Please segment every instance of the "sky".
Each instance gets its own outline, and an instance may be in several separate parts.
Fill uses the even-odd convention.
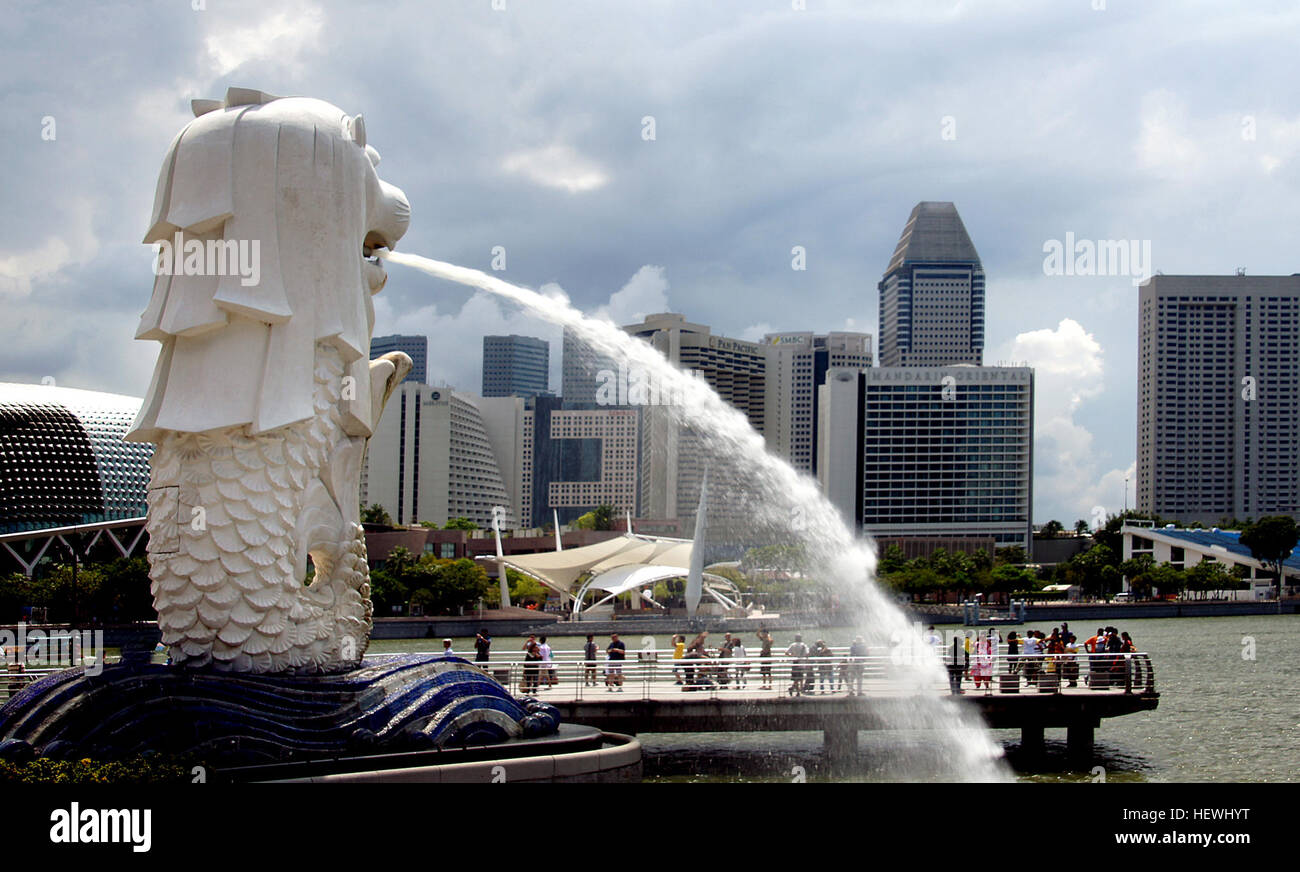
[[[365,118],[368,140],[382,155],[380,175],[407,192],[414,216],[399,249],[486,270],[504,249],[506,281],[565,294],[581,308],[625,324],[653,312],[677,311],[725,336],[755,339],[770,331],[878,330],[877,285],[912,207],[921,200],[955,201],[987,271],[985,363],[1026,362],[1037,370],[1034,521],[1089,519],[1121,509],[1135,454],[1137,293],[1132,274],[1063,275],[1047,263],[1053,241],[1133,241],[1165,274],[1299,273],[1300,163],[1300,6],[1288,1],[1235,4],[1197,0],[986,0],[669,2],[656,0],[428,0],[382,3],[257,0],[161,0],[141,3],[17,2],[0,19],[0,128],[5,166],[0,224],[0,381],[39,382],[139,396],[147,389],[158,345],[131,339],[152,287],[151,249],[142,245],[161,161],[173,136],[191,119],[191,98],[220,98],[230,86],[325,99]],[[514,332],[551,339],[553,389],[559,389],[559,333],[492,300],[390,265],[388,285],[376,299],[376,333],[428,333],[430,380],[479,391],[482,335]],[[803,246],[806,269],[792,270],[794,246]]]

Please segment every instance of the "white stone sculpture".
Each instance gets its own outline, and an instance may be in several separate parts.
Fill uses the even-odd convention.
[[[391,391],[410,369],[411,360],[401,353],[368,360],[374,316],[370,298],[387,278],[372,249],[394,246],[409,224],[409,205],[402,192],[377,177],[378,153],[367,145],[363,121],[323,101],[230,88],[224,101],[194,101],[195,117],[173,141],[160,173],[151,227],[143,240],[160,248],[155,286],[135,338],[159,340],[163,345],[146,399],[127,439],[156,443],[148,496],[149,570],[163,640],[174,662],[245,672],[343,669],[360,662],[372,625],[365,543],[359,517],[359,476],[367,441]],[[305,582],[309,554],[316,574]]]

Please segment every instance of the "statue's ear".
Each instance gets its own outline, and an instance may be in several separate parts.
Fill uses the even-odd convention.
[[[347,126],[350,137],[357,145],[364,149],[366,146],[366,134],[363,116],[359,114],[347,120]]]
[[[199,117],[210,112],[223,108],[224,104],[222,101],[213,99],[193,99],[191,102],[191,107],[195,117]]]

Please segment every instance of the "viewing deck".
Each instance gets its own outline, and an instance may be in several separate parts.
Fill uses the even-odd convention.
[[[482,665],[514,694],[536,697],[558,707],[566,721],[626,734],[655,733],[786,731],[823,731],[828,753],[839,755],[855,749],[858,730],[894,728],[918,696],[936,697],[976,709],[990,728],[1020,728],[1024,751],[1041,751],[1046,728],[1066,728],[1070,753],[1081,760],[1091,758],[1095,728],[1105,719],[1156,709],[1159,702],[1152,662],[1146,653],[1025,656],[997,655],[989,665],[990,681],[977,689],[964,663],[948,668],[949,678],[916,683],[917,670],[886,654],[855,658],[838,649],[829,657],[718,658],[673,660],[670,651],[630,651],[628,660],[584,663],[579,652],[557,652],[550,663],[495,660]]]

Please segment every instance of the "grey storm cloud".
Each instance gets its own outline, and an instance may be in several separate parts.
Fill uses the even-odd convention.
[[[1292,231],[1300,214],[1300,111],[1295,90],[1300,13],[1292,2],[1258,2],[1243,8],[1200,0],[830,2],[623,2],[453,0],[375,3],[163,0],[129,4],[48,3],[9,9],[0,25],[5,180],[0,229],[0,378],[143,394],[155,348],[129,338],[149,294],[148,251],[140,245],[162,156],[195,97],[219,97],[230,85],[317,96],[364,116],[385,177],[406,190],[414,209],[403,249],[485,269],[496,245],[508,252],[506,278],[535,288],[552,282],[591,311],[654,265],[670,307],[729,336],[771,329],[877,329],[877,283],[912,205],[925,199],[956,202],[988,274],[988,362],[1023,354],[1040,355],[1038,519],[1085,517],[1133,460],[1136,296],[1129,277],[1045,276],[1043,245],[1065,237],[1150,240],[1155,268],[1168,273],[1297,272]],[[393,267],[376,330],[427,322],[459,336],[443,379],[476,391],[475,338],[487,328],[521,324],[511,312],[490,316],[464,292]],[[1074,382],[1078,401],[1044,406],[1045,388],[1060,396]],[[807,250],[807,270],[789,268],[796,244]],[[41,138],[47,117],[58,126],[54,141]],[[645,117],[654,118],[655,139],[642,139]]]

